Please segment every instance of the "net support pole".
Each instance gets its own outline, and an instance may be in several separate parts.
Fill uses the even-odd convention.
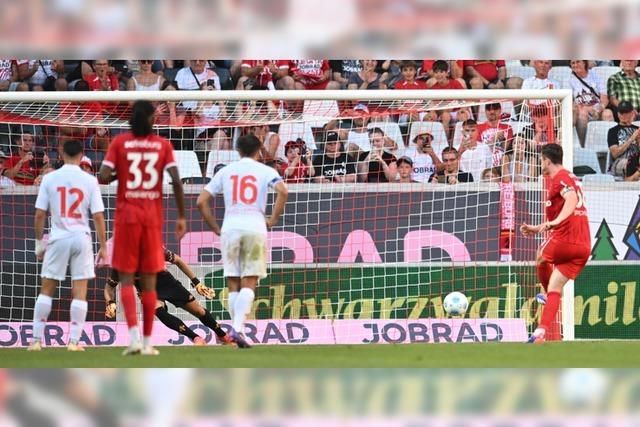
[[[568,95],[562,98],[561,104],[562,112],[561,129],[563,153],[563,167],[573,172],[573,116],[572,95]],[[569,280],[565,285],[563,289],[562,302],[562,336],[564,341],[573,341],[575,338],[575,323],[574,318],[575,310],[574,301],[575,297],[574,290],[574,280]]]

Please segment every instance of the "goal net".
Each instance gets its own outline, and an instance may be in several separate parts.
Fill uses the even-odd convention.
[[[59,165],[61,145],[68,139],[82,139],[92,174],[97,171],[112,137],[126,131],[131,101],[142,97],[157,103],[156,131],[172,141],[186,193],[188,233],[179,243],[173,235],[173,220],[177,213],[166,174],[164,244],[191,265],[198,277],[217,292],[214,300],[203,300],[190,286],[188,278],[173,265],[168,269],[224,325],[230,324],[222,268],[219,237],[208,230],[195,205],[198,194],[219,169],[239,159],[233,147],[238,137],[251,132],[263,142],[260,159],[283,174],[291,191],[283,218],[268,234],[268,277],[260,282],[246,332],[251,342],[298,344],[523,341],[540,316],[540,307],[534,301],[539,290],[533,262],[542,237],[524,238],[516,230],[521,223],[543,222],[543,188],[538,158],[541,144],[556,143],[564,145],[566,167],[573,163],[570,91],[395,91],[161,92],[6,94],[0,96],[0,145],[7,156],[20,156],[31,150],[31,169],[21,169],[0,189],[1,253],[0,346],[22,346],[28,344],[41,264],[35,260],[33,222],[37,185],[29,185],[48,165]],[[83,339],[88,345],[124,345],[128,336],[121,309],[114,321],[105,318],[104,288],[110,269],[100,267],[89,287],[89,316]],[[44,340],[47,345],[60,345],[66,341],[71,282],[67,280],[59,287]],[[449,317],[442,306],[446,294],[461,291],[470,301],[465,316]],[[215,335],[187,312],[168,303],[169,310],[210,343],[215,343]],[[573,338],[572,288],[564,295],[564,325],[557,324],[556,337]],[[108,238],[112,238],[116,185],[101,186],[106,209]],[[159,324],[154,331],[156,345],[187,344],[187,339]],[[214,212],[221,222],[224,209],[221,196],[215,200]]]

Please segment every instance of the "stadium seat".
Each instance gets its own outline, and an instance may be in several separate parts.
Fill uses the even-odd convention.
[[[398,123],[392,122],[370,122],[368,125],[368,129],[376,128],[380,128],[386,135],[396,142],[399,150],[403,150],[405,147],[400,127],[399,127]]]
[[[337,101],[333,100],[305,100],[303,108],[303,117],[308,126],[312,127],[322,127],[334,118],[339,117],[339,110]]]
[[[414,138],[421,133],[426,131],[432,134],[434,138],[432,145],[435,152],[440,157],[443,149],[449,145],[446,136],[442,123],[438,122],[432,122],[423,121],[419,122],[412,122],[410,130],[408,147],[416,145],[413,142]]]
[[[549,73],[549,78],[556,81],[560,84],[560,88],[565,89],[570,88],[570,78],[572,71],[569,66],[556,66],[552,67]]]
[[[592,169],[594,173],[600,173],[602,172],[600,164],[596,152],[592,150],[579,147],[574,147],[573,154],[574,173],[579,174],[583,169],[579,169],[579,167],[588,167]],[[589,171],[584,171],[583,174],[587,172]]]
[[[220,164],[227,165],[233,162],[240,160],[240,157],[238,152],[234,150],[214,150],[209,153],[206,168],[205,177],[213,177],[214,173],[215,167]]]
[[[587,183],[588,182],[611,182],[611,183],[615,182],[615,180],[614,176],[607,174],[595,173],[597,174],[591,174],[585,175],[581,178],[583,182]]]
[[[178,71],[180,71],[176,68],[165,68],[163,71],[165,79],[169,81],[174,82]]]
[[[506,121],[510,119],[505,117],[508,115],[511,117],[514,115],[514,108],[513,101],[501,101],[502,116],[501,121]],[[479,123],[487,121],[486,114],[486,104],[481,104],[478,110],[478,117],[477,122]]]
[[[586,135],[585,148],[592,150],[598,153],[608,153],[609,151],[607,140],[608,131],[617,124],[616,122],[604,121],[592,121],[588,123]]]
[[[317,149],[311,127],[308,123],[300,122],[285,122],[280,125],[278,132],[281,140],[281,144],[286,144],[286,142],[300,138],[305,141],[307,148],[313,150]]]
[[[621,68],[617,66],[598,66],[591,69],[590,71],[594,72],[606,87],[606,85],[609,77],[614,74],[621,71]]]
[[[506,65],[507,73],[507,77],[519,77],[523,79],[523,80],[527,78],[535,76],[535,70],[532,66],[514,65]]]
[[[174,155],[177,165],[180,178],[202,177],[202,173],[200,167],[197,156],[194,151],[186,150],[174,150]],[[171,183],[170,177],[166,171],[165,174],[165,183]]]

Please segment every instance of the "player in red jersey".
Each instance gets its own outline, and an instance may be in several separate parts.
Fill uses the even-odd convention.
[[[133,106],[130,121],[131,132],[119,135],[112,140],[100,171],[101,182],[111,181],[114,170],[118,185],[115,218],[114,249],[112,267],[118,271],[121,283],[121,298],[130,335],[130,345],[123,354],[158,354],[150,343],[157,297],[156,290],[156,274],[165,269],[162,235],[163,215],[162,202],[162,189],[163,173],[166,169],[171,178],[178,211],[175,230],[177,239],[180,240],[186,231],[183,188],[180,180],[171,145],[169,141],[153,133],[153,125],[155,118],[155,109],[149,101],[137,101]],[[137,323],[134,278],[136,272],[140,273],[142,291],[141,298],[143,309],[143,341],[141,346]]]
[[[524,224],[519,228],[524,236],[550,231],[549,235],[539,248],[537,256],[537,273],[543,287],[547,293],[540,323],[527,342],[533,343],[545,342],[545,334],[555,319],[560,305],[562,289],[568,280],[575,280],[585,266],[591,251],[590,233],[586,208],[580,183],[574,175],[562,166],[563,151],[559,144],[547,144],[542,147],[541,160],[543,174],[548,175],[550,179],[545,205],[546,222],[536,226]]]

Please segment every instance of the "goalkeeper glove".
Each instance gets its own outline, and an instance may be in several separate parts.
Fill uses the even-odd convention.
[[[200,282],[198,278],[194,277],[191,281],[199,295],[203,296],[208,299],[212,299],[215,298],[215,292],[213,289],[209,288]]]
[[[113,301],[108,301],[106,306],[105,315],[106,319],[111,319],[115,318],[117,309],[117,304]]]

